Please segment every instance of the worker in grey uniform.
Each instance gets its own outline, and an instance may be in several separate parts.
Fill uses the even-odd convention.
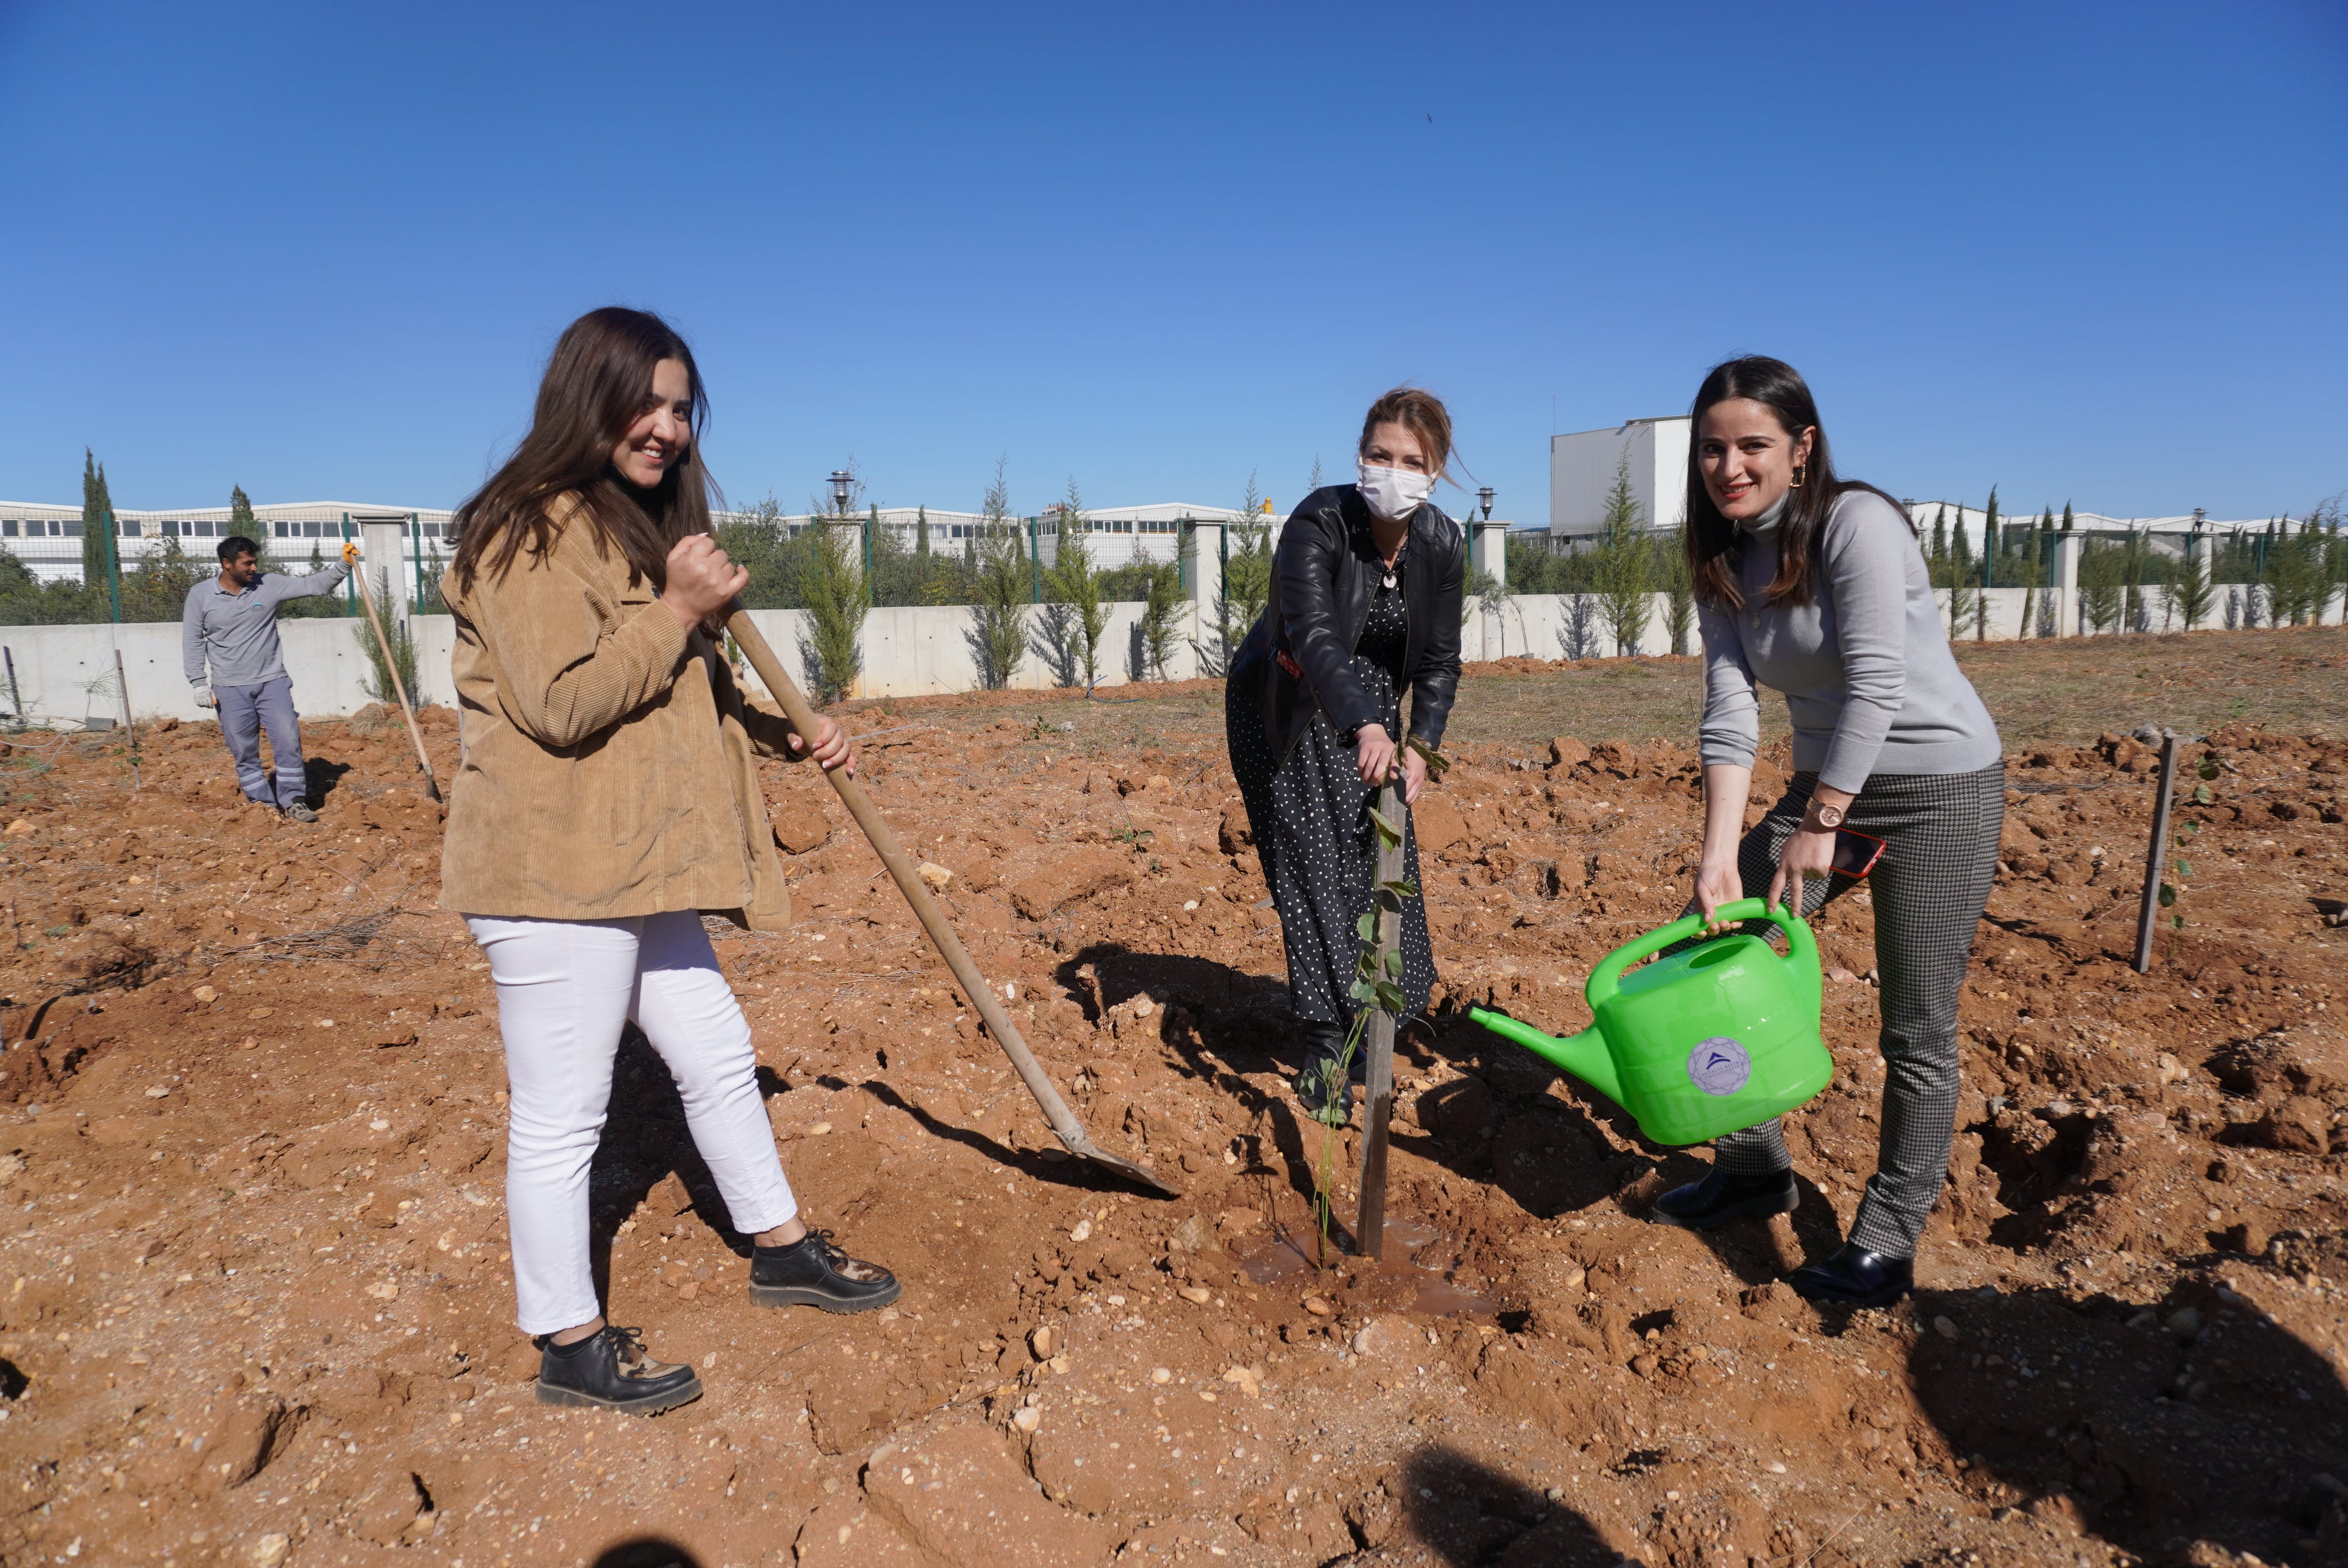
[[[260,563],[260,546],[249,537],[234,536],[219,542],[220,573],[191,587],[183,610],[183,663],[199,705],[215,708],[245,796],[303,823],[314,822],[298,723],[275,620],[277,605],[288,600],[330,594],[342,586],[360,553],[355,542],[344,543],[341,561],[299,578],[265,571]],[[262,763],[259,740],[265,727],[275,761],[274,780]]]

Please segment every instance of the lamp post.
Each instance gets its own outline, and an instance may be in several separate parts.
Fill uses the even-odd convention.
[[[1483,521],[1489,522],[1495,496],[1493,487],[1487,486],[1478,489],[1477,495]]]
[[[853,476],[851,472],[844,469],[832,471],[829,477],[836,513],[844,517],[853,485]]]

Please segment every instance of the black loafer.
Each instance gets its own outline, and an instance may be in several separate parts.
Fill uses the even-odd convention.
[[[850,1257],[833,1243],[829,1232],[810,1229],[799,1242],[778,1247],[754,1246],[749,1293],[753,1303],[762,1306],[811,1305],[834,1313],[854,1313],[888,1306],[901,1296],[901,1286],[894,1275],[880,1266]]]
[[[704,1390],[693,1368],[658,1363],[645,1352],[638,1328],[608,1326],[572,1346],[560,1346],[545,1336],[534,1340],[543,1354],[535,1394],[539,1403],[559,1406],[603,1408],[648,1416],[699,1399]]]
[[[1882,1307],[1898,1301],[1909,1295],[1913,1284],[1913,1260],[1869,1251],[1848,1242],[1829,1257],[1787,1275],[1787,1283],[1801,1296],[1815,1302],[1828,1302],[1861,1307]]]
[[[1800,1203],[1795,1175],[1791,1170],[1756,1175],[1726,1173],[1716,1166],[1698,1182],[1674,1188],[1655,1199],[1650,1214],[1652,1222],[1696,1230],[1715,1228],[1746,1217],[1793,1212]]]
[[[1301,1104],[1310,1118],[1334,1128],[1349,1124],[1353,1100],[1351,1083],[1366,1078],[1363,1053],[1358,1049],[1340,1069],[1347,1032],[1335,1024],[1305,1021],[1299,1026],[1305,1046],[1305,1061],[1295,1080],[1294,1088]]]

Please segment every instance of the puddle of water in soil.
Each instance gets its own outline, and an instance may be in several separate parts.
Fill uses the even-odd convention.
[[[1498,1317],[1497,1305],[1438,1278],[1431,1278],[1419,1284],[1412,1310],[1432,1317],[1469,1316]]]
[[[1253,1282],[1261,1285],[1313,1267],[1319,1239],[1309,1233],[1280,1236],[1266,1250],[1240,1256],[1239,1262]],[[1409,1262],[1413,1254],[1437,1238],[1438,1233],[1432,1228],[1405,1221],[1387,1223],[1381,1263],[1397,1265]],[[1346,1235],[1334,1235],[1329,1245],[1332,1257],[1341,1259],[1353,1255],[1345,1250]]]
[[[1251,1281],[1262,1286],[1292,1275],[1312,1271],[1317,1238],[1309,1235],[1279,1236],[1267,1249],[1240,1256],[1241,1266]],[[1434,1317],[1463,1315],[1495,1317],[1498,1309],[1491,1303],[1437,1276],[1417,1281],[1412,1311]],[[1398,1267],[1413,1264],[1416,1253],[1437,1238],[1438,1233],[1431,1227],[1400,1220],[1386,1225],[1381,1266]],[[1333,1246],[1338,1256],[1349,1255]]]

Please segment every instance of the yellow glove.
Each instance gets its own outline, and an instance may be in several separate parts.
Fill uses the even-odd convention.
[[[359,559],[360,554],[358,543],[347,540],[343,544],[342,550],[343,559],[346,565],[355,565]]]

